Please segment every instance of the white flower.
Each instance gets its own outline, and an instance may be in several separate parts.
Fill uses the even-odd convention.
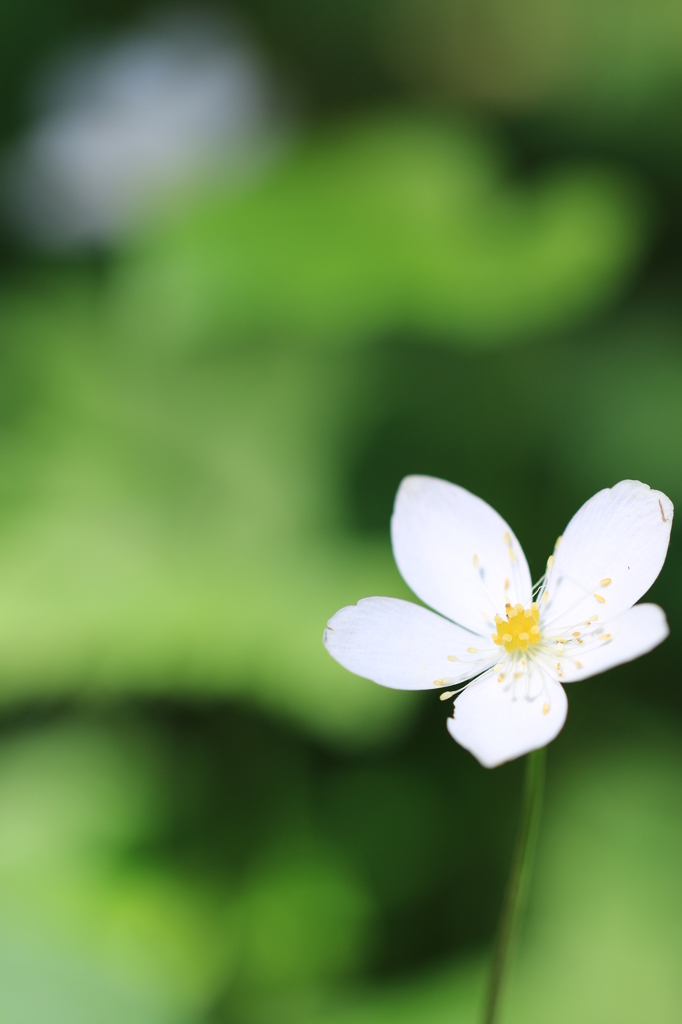
[[[385,686],[402,689],[462,688],[447,724],[452,737],[490,768],[548,744],[560,731],[567,715],[567,698],[562,684],[589,677],[648,652],[665,639],[669,631],[664,611],[652,603],[633,606],[655,581],[667,555],[674,505],[663,493],[630,479],[597,493],[576,513],[557,542],[541,581],[533,589],[526,557],[508,524],[485,502],[457,485],[429,477],[411,476],[404,479],[397,493],[391,525],[393,551],[400,573],[418,597],[436,611],[398,599],[376,597],[342,609],[329,621],[323,640],[330,654],[348,670]],[[440,699],[456,696],[447,689]]]

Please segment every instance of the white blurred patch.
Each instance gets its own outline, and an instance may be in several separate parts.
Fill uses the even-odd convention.
[[[254,51],[222,24],[194,15],[169,20],[106,45],[66,55],[45,77],[39,93],[37,122],[6,158],[2,171],[2,203],[11,223],[25,238],[42,248],[64,250],[111,244],[136,221],[151,214],[183,185],[217,175],[233,175],[253,167],[267,150],[267,138],[272,129],[272,100],[267,75]]]

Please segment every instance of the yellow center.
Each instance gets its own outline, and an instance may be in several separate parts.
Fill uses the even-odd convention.
[[[504,647],[507,652],[511,653],[516,650],[525,650],[531,645],[539,642],[541,638],[539,623],[540,614],[538,604],[534,602],[526,611],[520,603],[514,606],[510,604],[506,605],[507,620],[503,619],[498,615],[495,616],[497,631],[492,637],[495,644]]]

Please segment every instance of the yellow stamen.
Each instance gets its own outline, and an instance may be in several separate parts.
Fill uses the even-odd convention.
[[[600,581],[600,585],[601,587],[605,587],[609,585],[612,581],[611,578],[605,578]]]
[[[537,644],[541,639],[540,629],[538,624],[540,615],[538,605],[534,602],[530,608],[524,610],[523,605],[518,603],[514,606],[506,604],[507,619],[506,623],[499,615],[495,617],[497,632],[492,635],[493,642],[499,646],[503,646],[508,654],[516,650],[526,650],[530,645]]]
[[[594,596],[599,603],[605,603],[606,599],[601,595],[595,592]]]
[[[543,715],[547,715],[550,711],[550,707],[549,703],[545,702],[543,705],[542,710]]]
[[[439,700],[444,701],[454,696],[456,692],[452,691],[445,691],[439,695]]]
[[[478,651],[478,649],[474,647],[468,647],[467,650],[467,652],[471,654],[479,652]]]

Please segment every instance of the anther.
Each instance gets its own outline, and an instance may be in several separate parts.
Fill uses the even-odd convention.
[[[598,602],[604,604],[606,599],[601,595],[595,592],[594,596]]]
[[[479,564],[478,554],[474,554],[473,559],[473,564],[474,568],[478,568]]]
[[[555,559],[554,560],[554,555],[550,555],[547,561],[547,569],[551,569],[554,563]]]
[[[510,558],[513,563],[516,562],[516,555],[511,545],[508,549],[510,557]]]
[[[598,621],[598,614],[597,616],[596,614],[591,616],[589,621],[590,623],[594,623]]]
[[[604,634],[602,634],[600,638],[603,641],[607,641],[611,639],[612,635],[608,633]]]
[[[444,701],[454,696],[456,691],[445,691],[439,695],[439,700]]]
[[[556,669],[557,667],[557,671],[559,671],[561,670],[561,666],[560,662],[557,662]]]
[[[504,583],[504,589],[505,591],[509,589],[510,584],[510,580],[507,578]]]
[[[550,705],[547,701],[543,704],[542,711],[543,715],[547,715],[549,713],[550,709]]]
[[[609,585],[612,581],[611,578],[605,578],[600,581],[600,585],[601,587],[605,587]]]
[[[549,598],[549,594],[547,590],[545,590],[543,594],[541,599],[541,603],[545,604],[547,602]]]
[[[467,650],[467,652],[471,654],[479,652],[478,651],[478,649],[474,647],[468,647]]]
[[[576,659],[575,664],[578,669],[582,669],[582,663]]]
[[[496,672],[500,672],[503,667],[503,663],[499,663],[493,667],[493,671]]]
[[[510,534],[509,532],[505,532],[504,536],[504,540],[505,544],[509,547],[511,546],[511,539]]]
[[[505,678],[505,674],[503,673],[501,673],[498,677],[498,682],[503,682]]]
[[[456,662],[459,660],[457,656],[453,655],[448,655],[446,659],[452,662]]]
[[[513,678],[516,679],[520,678],[523,676],[523,672],[515,672]]]
[[[573,632],[572,635],[574,637],[579,637],[580,635],[580,631],[575,631],[577,632]]]
[[[562,539],[562,535],[559,535],[556,540],[554,548],[555,552],[558,547]]]
[[[437,687],[445,685],[452,680],[447,677],[442,677],[433,681],[433,685]]]

